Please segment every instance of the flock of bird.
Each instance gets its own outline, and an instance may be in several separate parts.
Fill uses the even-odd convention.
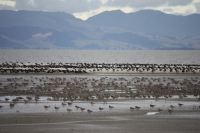
[[[0,83],[0,95],[26,95],[26,98],[18,97],[12,99],[5,98],[5,101],[8,101],[11,108],[13,108],[17,102],[22,102],[28,103],[32,101],[38,102],[40,100],[40,96],[49,96],[53,97],[46,100],[53,100],[57,101],[60,100],[64,101],[61,103],[64,107],[67,103],[68,106],[72,105],[74,100],[90,101],[90,104],[94,104],[95,101],[102,102],[107,105],[106,99],[116,99],[120,98],[125,99],[153,99],[157,100],[163,97],[165,100],[171,98],[175,95],[178,95],[180,100],[181,99],[187,98],[187,95],[193,95],[199,102],[200,100],[198,97],[200,94],[200,81],[198,77],[194,77],[190,79],[185,78],[183,79],[177,79],[169,77],[160,77],[156,78],[142,77],[128,77],[128,79],[121,77],[117,78],[107,77],[90,78],[84,77],[73,77],[71,78],[63,76],[56,77],[54,76],[34,76],[29,75],[24,77],[7,78]],[[171,114],[175,106],[171,105],[167,111]],[[76,105],[75,108],[84,112],[85,108]],[[140,106],[130,107],[133,112],[134,109],[138,110],[141,108]],[[47,105],[44,105],[45,110],[51,107]],[[109,105],[108,108],[113,110],[114,106]],[[156,106],[150,103],[150,109]],[[164,110],[158,107],[158,113]],[[93,110],[87,109],[87,112],[90,114]],[[73,110],[67,108],[67,112],[71,112]],[[54,108],[56,111],[60,108],[56,106]],[[104,110],[104,108],[100,107],[99,108],[100,111]],[[180,108],[183,104],[179,103]],[[4,106],[0,106],[1,109]]]
[[[63,102],[61,103],[63,107],[67,105],[67,103],[69,107],[70,106],[74,103],[72,101],[70,102],[66,102],[68,103]],[[138,106],[134,106],[136,107],[130,107],[131,112],[132,111],[136,109],[137,111],[142,108]],[[172,113],[174,108],[176,107],[172,105],[170,105],[170,109],[168,109],[168,112],[171,114]],[[75,107],[78,111],[79,108],[82,112],[86,109],[85,108],[75,105]],[[16,102],[11,103],[9,104],[10,108],[13,108],[15,106]],[[50,108],[50,105],[44,105],[45,110],[46,109]],[[115,107],[110,105],[107,107],[111,110]],[[157,111],[161,113],[163,110],[164,109],[158,108]],[[59,106],[58,108],[55,104],[54,109],[57,110],[61,108]],[[157,105],[150,104],[150,108],[153,108]],[[87,109],[87,111],[89,114],[93,112],[92,110]],[[72,112],[72,109],[67,108],[67,112]],[[101,111],[105,109],[101,107],[97,108]],[[24,98],[20,97],[16,97],[16,99],[22,99],[20,100],[24,99],[25,100]],[[179,104],[178,102],[178,106],[181,107],[184,105],[180,103]],[[91,101],[90,103],[91,105],[95,104],[95,103]],[[26,97],[27,100],[30,100],[30,97]],[[5,101],[7,101],[10,99],[6,98],[5,97]],[[0,105],[0,110],[3,106]],[[105,105],[105,101],[103,101],[104,103]],[[200,106],[198,107],[196,108],[200,108]],[[19,112],[18,110],[17,112]],[[107,104],[107,101],[106,102]],[[194,107],[193,108],[194,110]]]
[[[159,73],[167,72],[168,73],[200,73],[200,65],[196,64],[128,64],[130,63],[124,64],[109,64],[101,63],[103,64],[89,63],[63,63],[61,62],[57,64],[55,63],[49,63],[45,64],[41,63],[33,63],[27,62],[29,63],[17,62],[6,62],[0,64],[0,73],[5,73],[3,74],[12,73],[40,73],[61,73],[65,74],[70,73],[76,73],[80,74],[81,73],[102,72],[110,72],[119,73],[124,72],[133,73],[137,72],[144,73],[154,72]]]

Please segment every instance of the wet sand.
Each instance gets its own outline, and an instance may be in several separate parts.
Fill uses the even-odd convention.
[[[190,133],[198,133],[200,130],[199,126],[200,124],[200,119],[193,116],[200,115],[198,111],[189,112],[189,116],[187,111],[183,111],[177,112],[171,115],[166,113],[159,114],[147,116],[145,111],[136,111],[138,112],[115,113],[116,112],[108,113],[104,113],[102,112],[89,114],[81,113],[44,113],[40,114],[40,113],[13,114],[1,115],[0,126],[0,130],[2,133],[7,132],[43,132],[48,133],[59,132],[150,132],[167,132]],[[186,115],[188,117],[182,117]]]
[[[200,130],[199,126],[200,124],[200,109],[197,107],[194,108],[194,105],[200,105],[200,102],[197,102],[194,98],[187,101],[183,100],[157,100],[159,101],[151,100],[110,100],[106,105],[102,102],[96,102],[91,106],[89,101],[82,102],[80,101],[74,101],[73,105],[69,106],[62,107],[60,102],[47,102],[51,105],[56,104],[60,109],[56,111],[52,106],[48,109],[44,109],[41,105],[47,104],[46,102],[42,101],[35,103],[28,103],[29,110],[23,110],[28,105],[23,103],[17,103],[15,107],[11,109],[6,105],[1,109],[0,118],[0,132],[43,132],[48,133],[59,132],[137,132],[149,132],[147,133],[156,132],[162,132],[169,133],[167,132],[188,133],[198,133]],[[87,111],[82,111],[75,109],[74,105],[76,105],[90,109],[94,112],[88,114]],[[141,109],[131,111],[128,107],[137,105],[140,105]],[[171,115],[167,110],[171,104],[175,106]],[[157,110],[158,108],[162,108],[163,110],[160,114]],[[149,106],[151,103],[157,106],[153,108]],[[182,107],[177,106],[180,102],[184,104]],[[112,105],[114,108],[109,110],[108,105]],[[98,110],[98,107],[102,107],[105,109],[101,111]],[[67,112],[66,109],[68,108],[72,109],[72,112]],[[12,112],[7,111],[12,109]],[[34,109],[39,111],[34,111]],[[150,115],[146,115],[150,113]]]

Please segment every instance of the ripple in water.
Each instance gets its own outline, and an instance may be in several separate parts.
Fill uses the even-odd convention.
[[[0,63],[9,62],[17,62],[15,61],[21,62],[28,63],[26,62],[37,63],[61,63],[59,62],[66,63],[75,63],[79,62],[86,63],[137,63],[170,64],[200,64],[200,52],[197,50],[163,50],[133,50],[129,51],[125,50],[121,51],[117,50],[113,51],[114,50],[101,50],[103,51],[97,50],[0,50]]]

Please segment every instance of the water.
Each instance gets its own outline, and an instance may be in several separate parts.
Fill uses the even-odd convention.
[[[140,106],[139,112],[140,111],[145,111],[145,115],[152,115],[158,113],[158,108],[161,108],[165,114],[169,108],[170,110],[170,105],[171,105],[175,106],[174,111],[199,111],[199,109],[197,108],[193,109],[193,105],[198,106],[198,105],[197,101],[178,101],[177,99],[173,101],[167,101],[163,99],[158,101],[152,100],[142,100],[144,99],[138,100],[132,100],[128,99],[122,100],[120,102],[120,99],[113,101],[111,100],[106,104],[100,101],[97,102],[93,105],[90,104],[90,101],[83,101],[77,100],[73,102],[70,106],[66,103],[65,107],[64,105],[63,107],[61,103],[64,101],[48,101],[47,98],[52,98],[50,97],[41,96],[39,101],[36,103],[35,101],[31,101],[27,103],[25,103],[22,101],[17,102],[13,108],[9,108],[11,107],[9,105],[10,101],[7,102],[3,100],[3,99],[7,98],[12,99],[16,98],[16,96],[1,96],[2,101],[0,105],[4,107],[0,109],[0,114],[17,113],[60,113],[67,112],[67,108],[72,109],[72,112],[76,113],[75,112],[80,113],[82,112],[80,109],[76,109],[75,106],[76,105],[86,109],[83,112],[84,113],[88,114],[87,109],[89,109],[93,111],[92,113],[109,113],[113,112],[118,113],[127,113],[131,112],[130,107]],[[178,103],[182,103],[183,105],[182,107],[178,107]],[[150,104],[154,104],[155,106],[154,108],[150,108]],[[47,109],[44,108],[44,105],[49,106],[49,105],[51,106]],[[99,107],[104,108],[103,111],[99,111]],[[113,109],[109,109],[109,105],[113,106],[114,108]],[[60,108],[57,110],[54,109],[55,106]],[[200,118],[200,115],[196,116],[196,117]],[[25,96],[20,96],[23,97],[25,100]],[[134,111],[138,111],[135,108]]]
[[[200,64],[200,51],[196,50],[162,50],[148,50],[150,51],[142,50],[125,50],[121,51],[115,50],[116,51],[110,50],[104,50],[100,51],[96,50],[0,50],[0,63],[9,62],[17,62],[15,61],[26,63],[28,62],[33,63],[60,63],[58,62],[67,63],[75,63],[79,62],[84,63],[134,63],[165,64]]]

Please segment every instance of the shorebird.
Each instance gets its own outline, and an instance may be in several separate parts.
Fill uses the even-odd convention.
[[[91,102],[92,105],[96,103],[92,102]]]
[[[72,109],[68,109],[67,107],[67,111],[70,112],[72,111]]]
[[[87,111],[90,115],[91,112],[94,112],[88,109]]]
[[[50,108],[50,104],[49,106],[44,105],[44,107],[45,109]]]
[[[104,108],[99,107],[99,109],[100,111],[104,109]]]
[[[150,104],[150,106],[152,109],[155,105]]]
[[[10,99],[6,98],[4,99],[7,101]]]
[[[103,100],[104,104],[107,104],[107,101]]]
[[[130,108],[132,112],[135,108],[131,107]]]
[[[67,104],[63,103],[62,102],[62,106],[65,106]]]
[[[75,108],[78,110],[80,107],[76,105]]]
[[[171,114],[173,111],[169,109],[168,108],[168,112]]]
[[[175,106],[171,105],[170,106],[171,109],[175,108]]]
[[[69,107],[72,103],[68,102]]]
[[[60,108],[58,107],[54,107],[55,110],[58,110]]]
[[[142,107],[136,106],[135,107],[137,110],[141,108]]]
[[[82,112],[83,110],[84,112],[85,108],[80,108]]]
[[[110,110],[111,109],[114,108],[114,107],[109,105]]]
[[[9,105],[11,108],[14,107],[15,104],[14,103],[10,103],[10,105]]]
[[[179,103],[178,104],[180,107],[184,104]]]

